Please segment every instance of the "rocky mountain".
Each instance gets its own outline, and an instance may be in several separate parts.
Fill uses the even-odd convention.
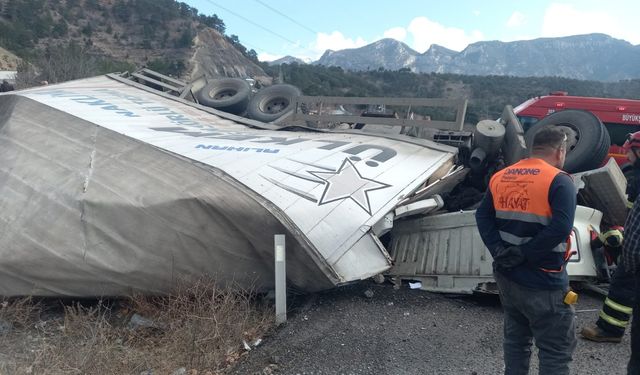
[[[284,64],[291,64],[295,63],[300,64],[305,64],[307,63],[303,60],[292,56],[287,55],[279,59],[271,61],[268,62],[268,65],[273,66]]]
[[[360,48],[337,51],[327,50],[323,56],[314,63],[328,66],[339,66],[348,70],[375,70],[379,68],[394,70],[405,68],[415,72],[424,73],[435,72],[474,75],[550,76],[558,76],[570,78],[606,81],[640,78],[640,46],[635,46],[623,40],[616,39],[604,34],[589,34],[556,38],[541,38],[532,40],[508,42],[492,41],[479,42],[471,44],[460,53],[435,45],[421,55],[403,43],[389,39],[384,39]]]
[[[390,70],[398,70],[402,68],[410,68],[414,66],[417,58],[420,54],[405,44],[394,39],[386,38],[359,48],[340,50],[339,51],[327,50],[318,61],[314,62],[313,64],[329,66],[339,66],[347,70],[374,70],[380,67]]]
[[[417,57],[414,67],[411,70],[415,72],[431,72],[442,73],[445,71],[445,67],[449,65],[458,53],[456,51],[434,44],[427,51]]]
[[[500,75],[531,76],[559,76],[580,79],[611,81],[634,78],[640,78],[640,46],[634,46],[625,41],[613,38],[603,34],[592,34],[559,38],[543,38],[529,41],[505,42],[481,42],[472,44],[455,57],[446,70],[452,73],[459,73],[481,75],[495,74]]]

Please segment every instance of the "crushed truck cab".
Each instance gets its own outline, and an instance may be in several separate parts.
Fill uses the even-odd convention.
[[[469,210],[415,218],[396,223],[392,231],[392,240],[389,247],[395,265],[387,272],[401,280],[416,280],[421,282],[421,288],[430,291],[452,293],[498,293],[493,277],[492,257],[482,241],[475,220],[475,211]],[[569,242],[571,251],[575,251],[567,263],[567,272],[572,282],[591,284],[604,280],[607,276],[600,273],[607,265],[594,254],[591,244],[594,233],[600,232],[600,226],[602,222],[612,225],[623,225],[627,214],[626,179],[615,160],[611,158],[605,166],[597,169],[572,175],[578,194],[578,199],[582,204],[577,206],[574,223]]]

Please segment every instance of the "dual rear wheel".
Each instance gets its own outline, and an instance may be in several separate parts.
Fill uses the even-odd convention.
[[[278,84],[267,87],[252,95],[251,87],[245,80],[237,78],[225,78],[213,80],[196,93],[196,98],[200,104],[219,110],[233,114],[247,117],[262,122],[273,122],[294,109],[296,98],[303,93],[295,86],[287,84]]]

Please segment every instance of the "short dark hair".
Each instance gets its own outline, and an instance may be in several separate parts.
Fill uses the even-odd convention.
[[[544,127],[537,132],[534,137],[532,147],[532,151],[539,151],[553,149],[557,149],[563,146],[567,139],[567,135],[564,131],[557,127],[552,125]]]

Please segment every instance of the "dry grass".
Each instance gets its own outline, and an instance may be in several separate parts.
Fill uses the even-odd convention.
[[[32,297],[27,297],[18,299],[4,300],[0,303],[0,320],[11,325],[16,328],[21,329],[27,328],[32,322],[39,320],[42,309],[42,305],[40,302],[34,301]]]
[[[159,297],[134,296],[126,301],[67,304],[57,317],[41,320],[42,305],[29,299],[5,302],[0,309],[0,319],[12,323],[13,329],[8,333],[0,334],[0,374],[139,374],[145,372],[156,374],[171,374],[179,368],[185,368],[188,374],[218,374],[241,357],[244,352],[243,341],[250,343],[263,336],[272,325],[273,317],[271,307],[260,302],[252,292],[225,287],[218,287],[214,281],[208,279],[182,284],[171,295]],[[154,324],[132,328],[128,323],[135,313],[150,320]]]

